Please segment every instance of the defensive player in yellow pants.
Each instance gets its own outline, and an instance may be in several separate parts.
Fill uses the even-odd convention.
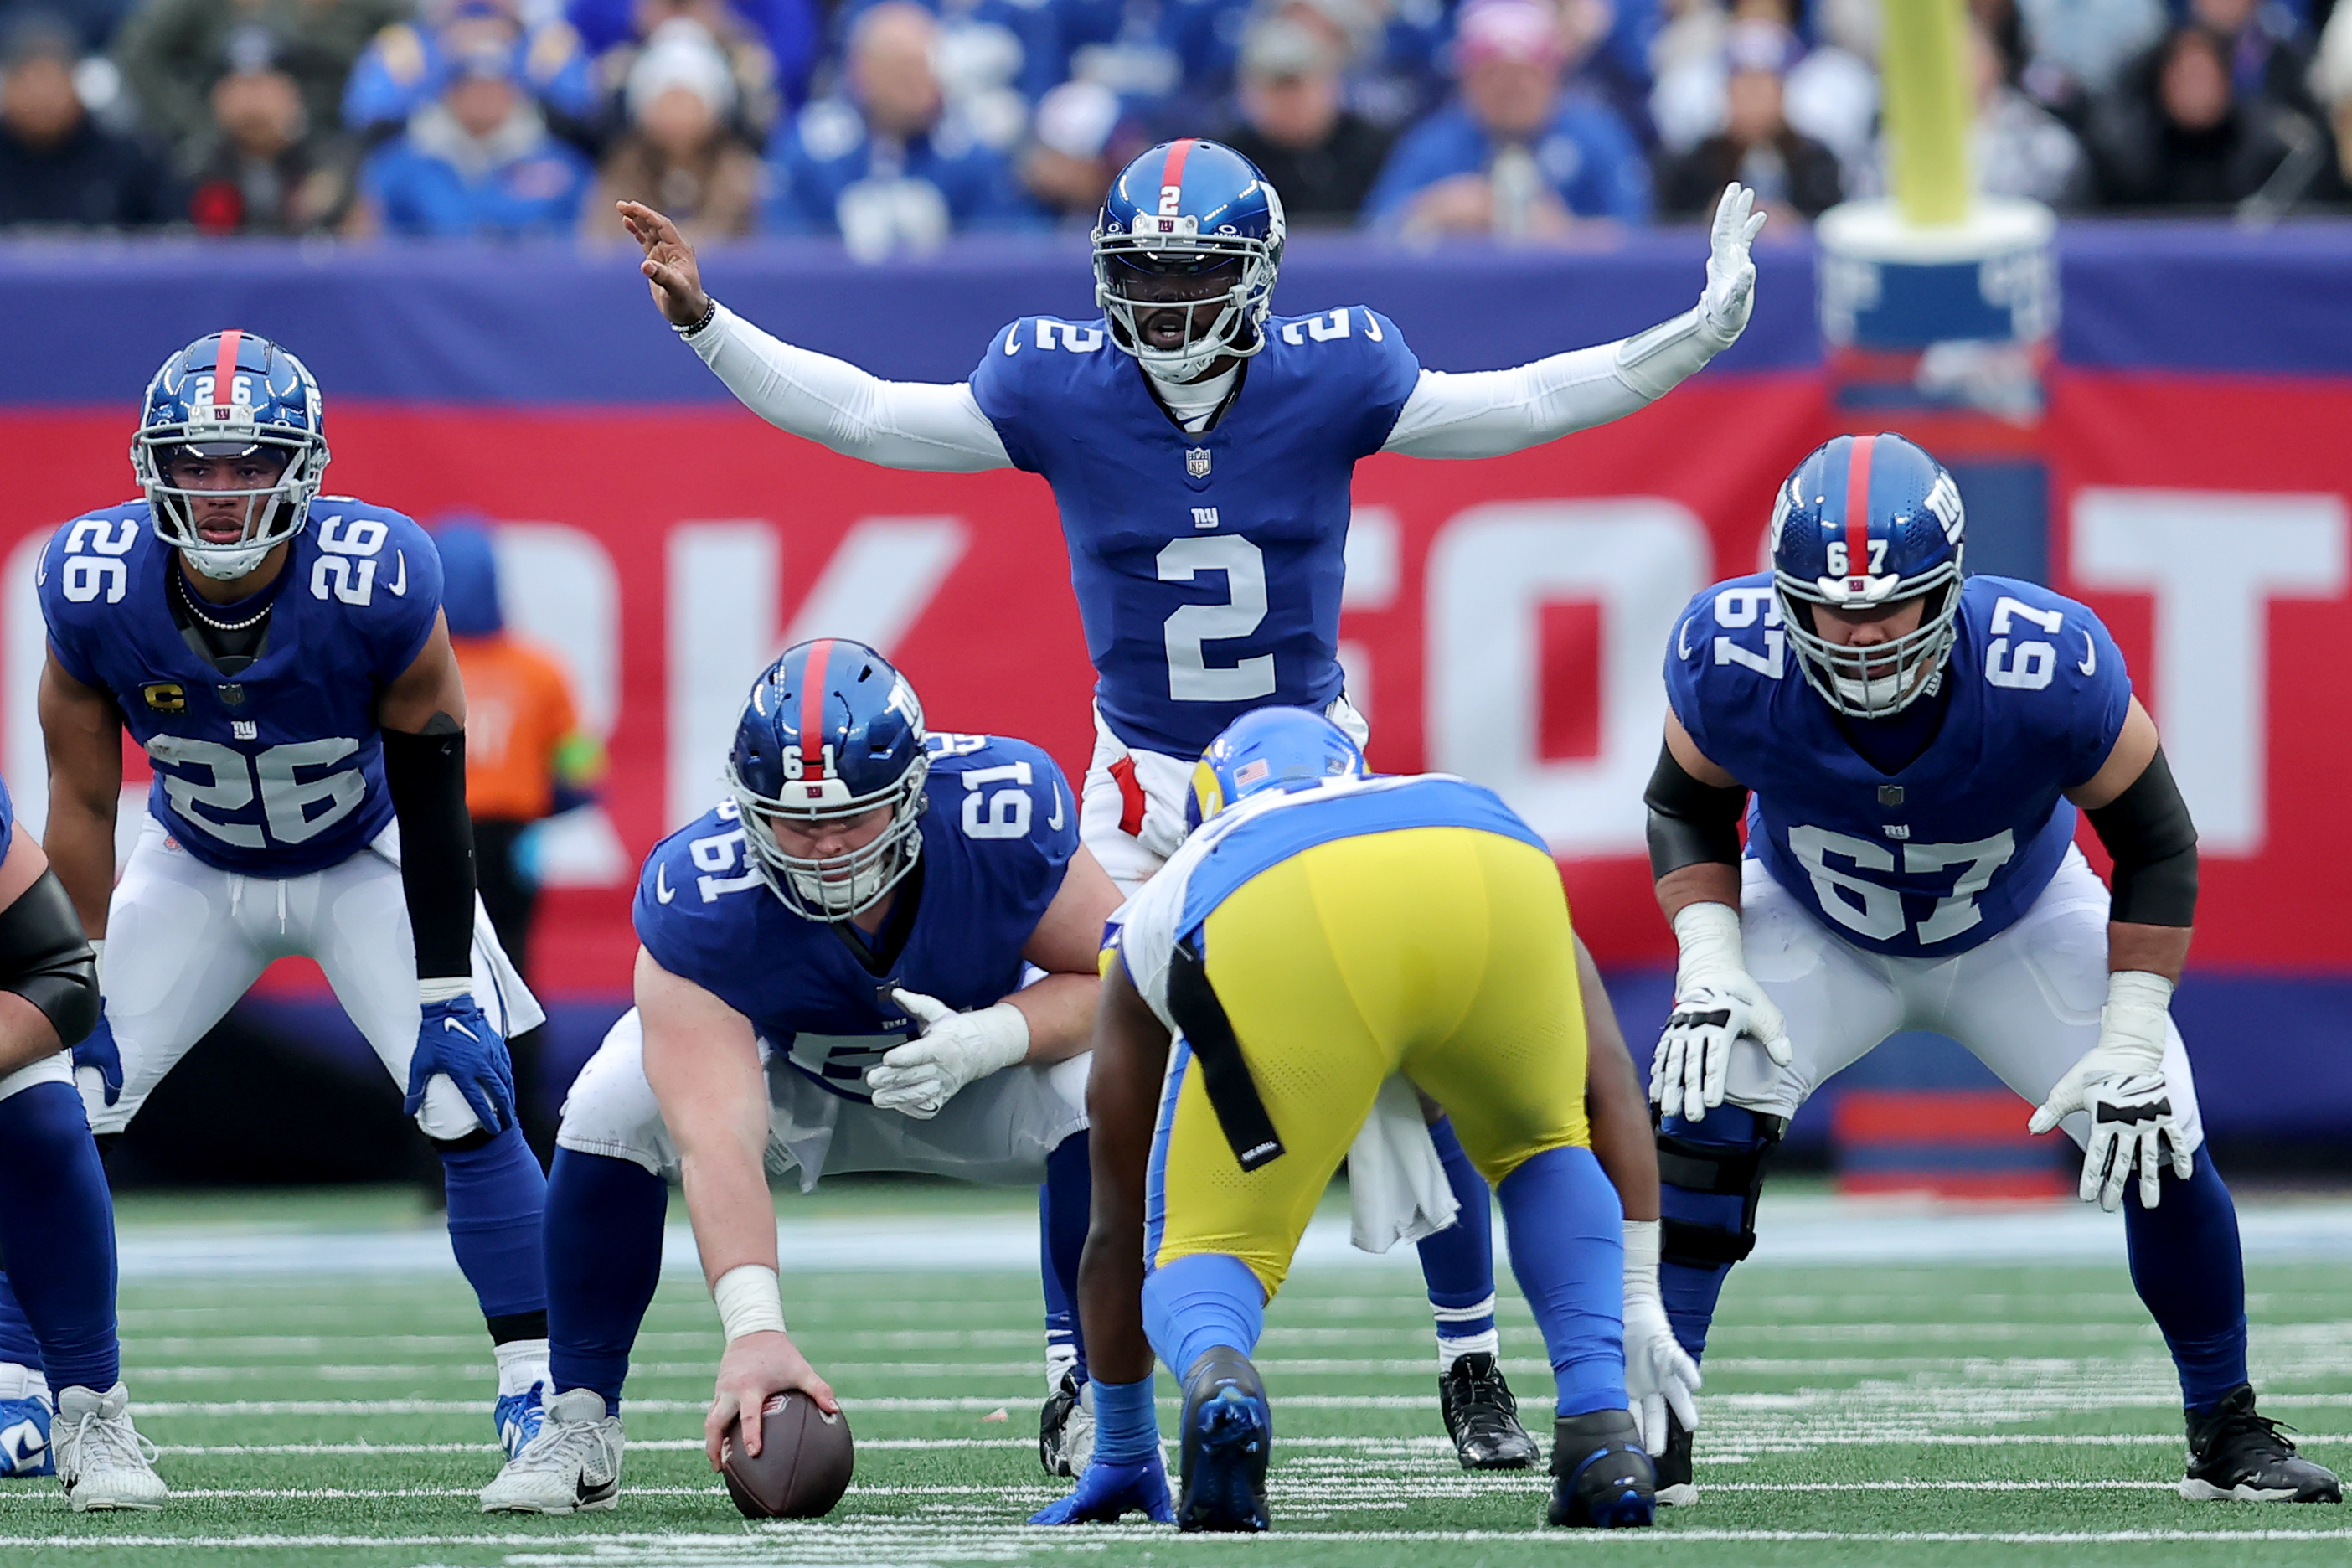
[[[1184,1530],[1264,1530],[1271,1410],[1248,1355],[1312,1211],[1391,1074],[1401,1070],[1446,1109],[1471,1156],[1500,1198],[1515,1270],[1543,1331],[1558,1385],[1552,1523],[1610,1526],[1649,1523],[1654,1475],[1626,1405],[1622,1318],[1622,1223],[1618,1199],[1588,1144],[1585,1043],[1573,941],[1556,868],[1540,838],[1488,791],[1448,776],[1370,779],[1353,742],[1318,713],[1268,708],[1240,719],[1208,752],[1194,783],[1204,825],[1129,906],[1109,942],[1089,1098],[1095,1193],[1079,1302],[1094,1370],[1098,1429],[1093,1462],[1072,1498],[1038,1517],[1045,1523],[1118,1516],[1127,1507],[1166,1517],[1150,1382],[1153,1352],[1184,1382],[1182,1495],[1175,1517]]]

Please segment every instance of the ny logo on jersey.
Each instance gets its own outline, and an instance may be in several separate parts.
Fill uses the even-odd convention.
[[[1204,479],[1211,473],[1212,457],[1211,450],[1203,447],[1189,448],[1184,452],[1187,475],[1194,479]]]
[[[1216,507],[1195,507],[1191,510],[1192,521],[1196,529],[1212,530],[1219,526],[1219,512]],[[1205,473],[1207,465],[1203,462],[1201,472]]]
[[[235,720],[231,721],[233,740],[250,741],[257,740],[257,722],[253,721]]]

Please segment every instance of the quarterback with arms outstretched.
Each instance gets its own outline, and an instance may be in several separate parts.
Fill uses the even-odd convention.
[[[1772,570],[1705,590],[1677,620],[1666,660],[1666,742],[1647,795],[1656,892],[1681,943],[1675,1006],[1654,1064],[1664,1222],[1662,1279],[1668,1312],[1687,1352],[1700,1355],[1724,1278],[1752,1247],[1762,1159],[1797,1109],[1824,1080],[1899,1030],[1924,1028],[1958,1039],[2033,1106],[2032,1131],[2062,1127],[2086,1150],[2081,1195],[2123,1212],[2132,1277],[2175,1358],[2188,1413],[2187,1499],[2341,1500],[2336,1477],[2303,1458],[2256,1409],[2248,1377],[2243,1275],[2234,1207],[2203,1143],[2189,1060],[2168,1008],[2188,952],[2197,884],[2196,832],[2110,634],[2087,607],[2025,581],[1961,574],[1963,510],[1957,486],[1932,457],[1897,435],[1835,437],[1806,458],[1778,492],[1770,528]],[[1694,1501],[1688,1435],[1676,1431],[1659,1461],[1660,1501]],[[2079,808],[2115,859],[2111,894],[2073,844]]]
[[[464,694],[441,611],[438,556],[425,533],[399,512],[319,491],[328,456],[318,385],[298,358],[267,339],[232,330],[202,338],[168,358],[149,386],[131,455],[144,499],[89,512],[59,527],[41,556],[37,588],[49,643],[38,698],[51,773],[45,850],[100,952],[103,1012],[72,1059],[101,1147],[127,1126],[151,1091],[278,957],[316,959],[342,1005],[395,1080],[445,1167],[451,1247],[483,1310],[499,1363],[494,1419],[509,1450],[537,1427],[545,1359],[541,1171],[519,1128],[504,1033],[537,1025],[541,1012],[502,954],[477,900],[464,777]],[[154,766],[145,820],[117,885],[115,837],[126,728]],[[0,1363],[25,1360],[5,1334],[9,1314],[0,1310]]]
[[[1280,201],[1250,162],[1220,143],[1187,138],[1149,150],[1123,169],[1109,190],[1093,240],[1097,319],[1022,318],[994,335],[968,381],[952,384],[895,383],[772,338],[708,297],[691,249],[667,218],[637,204],[621,204],[660,310],[732,392],[769,422],[845,454],[894,468],[965,473],[1015,467],[1046,478],[1058,505],[1090,658],[1097,670],[1097,743],[1083,790],[1082,838],[1121,889],[1132,893],[1183,840],[1185,784],[1202,748],[1241,713],[1274,704],[1322,710],[1361,742],[1366,725],[1346,699],[1337,655],[1351,478],[1357,462],[1384,451],[1433,458],[1478,458],[1517,452],[1633,413],[1664,395],[1740,335],[1753,303],[1752,193],[1730,186],[1716,216],[1704,294],[1695,309],[1631,338],[1496,371],[1455,375],[1423,369],[1393,321],[1361,305],[1295,319],[1271,312],[1286,235]],[[1463,1218],[1422,1247],[1440,1334],[1441,1388],[1449,1427],[1465,1466],[1525,1466],[1536,1457],[1496,1366],[1488,1194],[1448,1126],[1431,1130]]]

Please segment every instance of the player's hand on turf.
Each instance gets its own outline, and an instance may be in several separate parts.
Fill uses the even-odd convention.
[[[795,1388],[808,1394],[824,1413],[839,1414],[838,1398],[783,1331],[763,1331],[745,1334],[730,1342],[722,1355],[716,1380],[714,1400],[706,1419],[706,1454],[714,1471],[720,1468],[720,1446],[730,1426],[737,1428],[736,1440],[752,1457],[761,1453],[763,1411],[770,1397]]]
[[[643,203],[625,200],[615,204],[625,227],[645,251],[641,269],[665,318],[677,326],[690,326],[700,320],[709,308],[709,299],[702,288],[695,251],[668,217]]]
[[[1677,1342],[1654,1283],[1647,1295],[1636,1292],[1629,1282],[1623,1308],[1626,1386],[1631,1408],[1640,1427],[1643,1449],[1654,1455],[1663,1452],[1666,1438],[1666,1413],[1670,1408],[1685,1431],[1696,1431],[1699,1423],[1695,1396],[1702,1383],[1699,1369]]]
[[[417,1048],[412,1058],[404,1111],[414,1118],[423,1107],[429,1081],[436,1075],[446,1076],[465,1100],[484,1130],[495,1135],[517,1122],[516,1093],[507,1044],[470,994],[426,1004],[423,1006]]]
[[[1754,1037],[1776,1066],[1789,1066],[1794,1056],[1782,1015],[1753,978],[1742,971],[1725,971],[1688,984],[1681,990],[1653,1059],[1650,1096],[1665,1114],[1679,1113],[1694,1122],[1723,1100],[1733,1043],[1743,1036]]]
[[[1767,220],[1768,214],[1753,211],[1756,193],[1735,181],[1726,187],[1713,219],[1710,254],[1700,309],[1706,328],[1721,346],[1728,346],[1744,331],[1752,310],[1756,271],[1750,254],[1751,243]]]
[[[72,1047],[71,1063],[75,1071],[89,1068],[98,1073],[103,1088],[103,1103],[110,1108],[121,1099],[124,1080],[119,1048],[101,999],[99,1017],[89,1035]]]
[[[1175,1522],[1163,1460],[1156,1451],[1149,1458],[1127,1465],[1091,1461],[1083,1471],[1071,1495],[1031,1516],[1029,1523],[1036,1525],[1066,1525],[1078,1523],[1116,1523],[1129,1511],[1139,1511],[1153,1522],[1166,1524]]]
[[[865,1075],[876,1108],[898,1111],[920,1120],[935,1117],[952,1097],[970,1083],[1025,1059],[1031,1043],[1025,1016],[1008,1003],[961,1013],[929,995],[894,987],[892,999],[920,1025],[920,1036],[891,1049]]]

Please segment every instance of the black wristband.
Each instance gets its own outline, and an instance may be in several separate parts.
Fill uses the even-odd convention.
[[[719,306],[715,297],[707,296],[706,310],[691,325],[682,326],[673,325],[673,331],[685,339],[691,340],[708,329],[715,320]]]
[[[1643,796],[1648,808],[1647,834],[1654,879],[1685,866],[1706,862],[1738,866],[1742,856],[1738,826],[1744,813],[1748,792],[1743,786],[1709,786],[1693,776],[1674,758],[1671,750],[1662,745],[1660,757]]]
[[[416,734],[387,730],[382,735],[385,777],[401,833],[403,892],[413,927],[419,980],[467,978],[470,973],[477,880],[470,819],[466,810],[464,733],[455,729],[444,734]]]

